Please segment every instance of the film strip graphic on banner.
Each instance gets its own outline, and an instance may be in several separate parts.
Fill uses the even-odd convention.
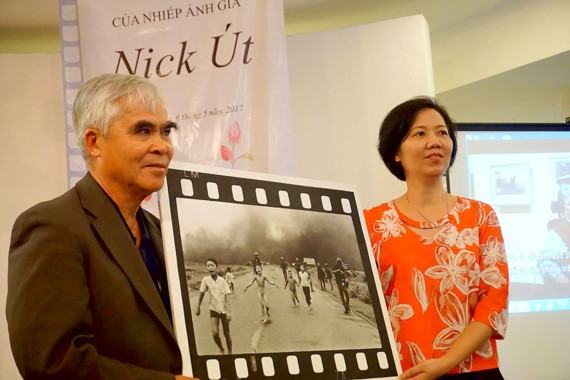
[[[76,182],[84,176],[86,172],[86,167],[80,150],[76,141],[76,134],[73,127],[72,114],[72,106],[78,91],[83,82],[83,76],[81,64],[81,54],[79,32],[78,16],[76,0],[59,0],[61,45],[62,53],[62,73],[64,84],[64,102],[67,161],[67,167],[68,187],[70,188],[74,186]]]
[[[167,175],[167,183],[160,197],[166,258],[173,299],[182,303],[173,307],[176,330],[183,354],[190,356],[192,375],[204,379],[336,379],[397,378],[399,365],[385,305],[378,295],[380,286],[376,269],[370,255],[361,217],[354,192],[345,188],[330,188],[320,182],[187,164],[172,163]],[[232,290],[230,297],[231,320],[226,324],[218,302],[223,299],[211,283],[212,278],[223,279]],[[206,264],[211,257],[218,263],[215,269]],[[173,289],[179,282],[181,292],[178,297]],[[256,256],[261,262],[254,266]]]

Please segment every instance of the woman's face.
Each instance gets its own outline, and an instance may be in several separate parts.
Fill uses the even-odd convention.
[[[396,161],[401,163],[404,169],[407,181],[412,178],[431,177],[439,177],[446,171],[449,166],[453,144],[443,118],[435,109],[427,108],[420,111],[417,115],[406,137],[402,142],[396,156]]]

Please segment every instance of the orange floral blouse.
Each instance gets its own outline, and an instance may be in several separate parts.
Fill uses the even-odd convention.
[[[436,222],[442,228],[430,238],[423,238],[408,227],[431,227],[429,222],[417,222],[400,213],[392,200],[364,212],[374,254],[378,267],[391,325],[396,340],[403,371],[427,359],[441,357],[472,320],[486,324],[495,331],[492,337],[449,373],[480,371],[499,367],[495,339],[504,339],[508,316],[508,271],[503,239],[497,215],[490,205],[458,196],[457,202],[446,217]]]

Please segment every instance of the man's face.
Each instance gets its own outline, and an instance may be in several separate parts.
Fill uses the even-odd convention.
[[[111,123],[108,136],[103,138],[99,131],[92,132],[97,135],[96,151],[99,155],[92,159],[97,160],[94,167],[102,182],[102,186],[112,194],[128,197],[137,197],[143,199],[152,193],[162,188],[169,163],[173,155],[173,147],[169,136],[172,129],[176,128],[176,124],[169,121],[165,110],[161,108],[155,112],[141,107],[134,107],[127,110]]]

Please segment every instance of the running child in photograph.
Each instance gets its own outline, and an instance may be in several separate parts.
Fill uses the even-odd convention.
[[[229,286],[232,293],[234,292],[234,275],[233,275],[231,267],[226,268],[226,272],[225,279]]]
[[[210,258],[205,261],[207,268],[211,275],[203,277],[201,284],[198,304],[195,312],[197,316],[200,316],[200,309],[205,293],[208,292],[210,297],[209,307],[210,313],[210,325],[213,338],[221,353],[226,354],[225,350],[220,338],[219,329],[219,325],[221,321],[228,354],[232,354],[232,341],[230,331],[230,322],[231,318],[230,309],[230,297],[231,291],[229,286],[225,279],[219,275],[217,260]]]
[[[299,299],[297,295],[297,288],[299,284],[298,280],[294,277],[293,278],[293,274],[291,270],[288,271],[288,276],[286,279],[285,287],[289,289],[291,294],[291,298],[295,306],[300,303]]]
[[[269,308],[265,291],[265,281],[278,288],[280,287],[276,284],[263,275],[261,266],[257,265],[255,268],[255,275],[250,283],[244,289],[244,294],[248,288],[256,282],[258,287],[258,296],[260,303],[262,314],[262,322],[266,324],[269,320]]]

